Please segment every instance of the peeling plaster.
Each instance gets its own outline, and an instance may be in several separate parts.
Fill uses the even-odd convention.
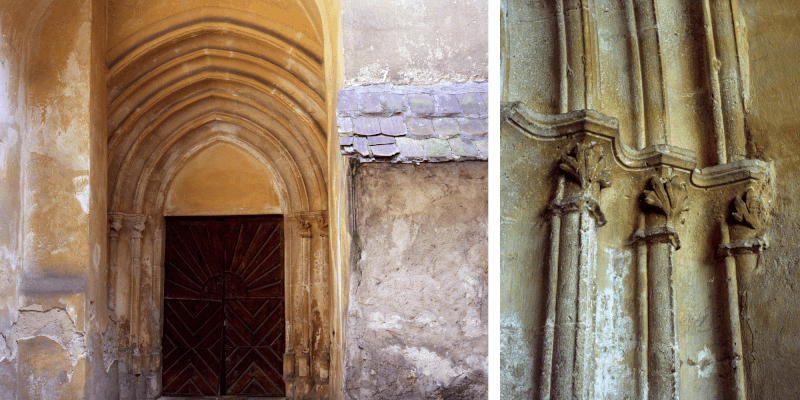
[[[416,371],[428,376],[432,377],[437,381],[446,385],[453,379],[462,374],[469,372],[469,370],[459,366],[454,366],[451,360],[440,356],[435,352],[429,350],[423,347],[406,347],[402,348],[397,345],[386,347],[385,352],[397,355],[402,355],[406,361],[416,367]]]
[[[91,200],[91,189],[89,183],[89,175],[82,175],[77,177],[73,178],[73,184],[76,186],[75,197],[79,202],[84,213],[84,214],[89,215],[89,207]]]
[[[20,310],[19,318],[14,326],[14,340],[19,341],[41,337],[47,337],[62,346],[69,356],[70,364],[74,367],[80,359],[85,357],[86,349],[84,335],[76,330],[74,321],[64,309],[56,308],[46,311],[42,311],[42,305],[33,305]]]
[[[596,311],[596,347],[598,351],[596,356],[595,395],[597,399],[615,399],[624,393],[631,393],[634,388],[631,384],[634,380],[634,376],[626,357],[634,351],[636,344],[633,321],[623,308],[626,300],[622,289],[632,262],[632,252],[628,249],[604,248],[608,264],[605,268],[605,289],[598,291]]]
[[[500,351],[501,356],[501,373],[503,377],[501,389],[501,398],[513,399],[526,397],[532,386],[533,349],[529,340],[529,333],[518,316],[514,313],[506,313],[501,319]]]
[[[718,365],[711,350],[709,350],[706,345],[696,356],[697,360],[696,362],[690,359],[686,363],[697,369],[697,377],[700,378],[707,379],[717,373]]]

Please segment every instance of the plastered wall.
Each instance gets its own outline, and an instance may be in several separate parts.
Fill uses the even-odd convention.
[[[392,0],[379,3],[367,0],[342,0],[342,32],[345,87],[384,83],[407,85],[427,85],[488,79],[488,3],[484,0],[458,0],[453,2],[414,0]]]
[[[386,398],[438,398],[483,399],[487,396],[488,369],[487,326],[488,309],[487,208],[487,170],[485,161],[418,165],[366,164],[359,167],[354,177],[354,203],[357,258],[350,273],[345,392],[348,399]]]
[[[800,67],[792,55],[800,51],[800,30],[797,25],[800,15],[795,3],[790,1],[757,2],[748,0],[741,3],[751,56],[750,61],[751,91],[752,101],[749,114],[751,142],[757,156],[774,161],[777,179],[775,197],[772,201],[774,221],[768,231],[773,246],[762,255],[755,270],[740,271],[742,318],[747,369],[748,396],[752,399],[796,399],[798,388],[796,383],[800,378],[800,343],[796,339],[800,334],[800,269],[800,247],[797,238],[800,210],[798,184],[798,145],[800,141],[800,119],[795,111],[800,106],[798,78]]]
[[[92,41],[93,37],[104,38],[105,20],[104,5],[89,1],[4,2],[0,9],[3,24],[2,53],[3,82],[1,98],[3,191],[2,220],[3,252],[2,281],[3,309],[0,313],[0,325],[4,339],[0,391],[3,399],[65,399],[108,396],[106,392],[93,389],[106,387],[111,363],[103,359],[104,348],[108,341],[109,318],[106,311],[105,260],[105,157],[104,66],[102,62],[103,41]]]

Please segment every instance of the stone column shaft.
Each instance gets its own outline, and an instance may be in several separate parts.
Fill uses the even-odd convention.
[[[654,400],[677,399],[678,393],[678,384],[679,364],[675,315],[675,299],[674,286],[672,280],[673,268],[672,257],[675,246],[670,242],[657,242],[650,244],[648,262],[649,275],[648,280],[649,302],[650,306],[649,313],[649,377],[648,382],[650,399]]]
[[[134,222],[131,234],[131,260],[130,269],[131,273],[130,288],[130,333],[131,361],[131,373],[136,374],[141,374],[142,370],[142,356],[140,346],[140,333],[141,320],[140,316],[141,294],[141,244],[142,234],[145,228],[146,215],[136,215],[132,217]]]
[[[597,34],[591,10],[591,0],[559,0],[557,5],[558,9],[560,48],[562,64],[561,75],[561,102],[560,111],[564,113],[569,111],[598,108],[599,96],[599,69],[597,51]]]
[[[666,93],[664,89],[663,67],[659,37],[659,30],[657,18],[657,11],[654,0],[633,0],[638,48],[640,52],[641,82],[641,91],[643,95],[644,116],[646,129],[646,145],[661,144],[668,144],[667,127],[668,119]]]

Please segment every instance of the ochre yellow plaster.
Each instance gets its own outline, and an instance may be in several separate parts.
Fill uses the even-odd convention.
[[[165,215],[231,215],[254,214],[281,214],[280,202],[273,186],[273,177],[269,170],[253,156],[235,146],[225,143],[221,143],[208,148],[189,161],[177,175],[168,193],[165,210]]]

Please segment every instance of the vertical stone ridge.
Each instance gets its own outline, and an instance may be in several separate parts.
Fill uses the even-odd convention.
[[[550,263],[550,288],[548,300],[540,399],[592,399],[594,394],[595,342],[594,314],[596,295],[595,281],[596,273],[597,229],[606,222],[596,200],[601,190],[611,185],[611,173],[604,159],[603,145],[588,141],[577,144],[570,153],[562,155],[559,168],[564,174],[559,180],[559,185],[550,209],[552,213]],[[565,177],[569,177],[576,181],[567,188]]]
[[[727,313],[731,338],[730,349],[731,369],[733,373],[733,384],[730,395],[734,400],[743,400],[747,398],[747,389],[743,356],[743,344],[742,325],[740,317],[741,310],[739,300],[738,277],[740,273],[754,270],[757,264],[759,254],[768,248],[768,243],[764,237],[764,229],[768,223],[769,209],[760,192],[768,190],[767,186],[760,191],[749,185],[744,196],[735,196],[731,203],[731,225],[723,218],[720,223],[721,243],[718,249],[718,255],[723,256],[726,274],[727,304]]]
[[[679,399],[679,368],[680,364],[676,322],[676,302],[673,278],[674,268],[674,252],[681,247],[678,234],[674,227],[680,224],[682,213],[689,210],[689,198],[685,178],[675,175],[669,167],[649,178],[650,189],[643,192],[643,207],[645,212],[654,212],[663,216],[648,218],[653,227],[635,232],[633,241],[639,245],[646,244],[647,248],[639,250],[640,256],[647,254],[647,293],[640,293],[639,297],[647,299],[647,342],[648,357],[646,370],[648,374],[647,385],[640,385],[639,393],[646,392],[650,400]]]
[[[669,144],[667,129],[668,116],[666,94],[664,88],[663,65],[657,19],[657,10],[653,0],[633,0],[635,17],[638,35],[641,65],[641,76],[646,134],[647,142],[643,147],[655,144]]]
[[[599,109],[600,98],[599,93],[599,67],[597,51],[597,32],[593,17],[593,5],[592,0],[559,0],[557,4],[559,13],[558,17],[561,60],[561,113],[584,109]]]

